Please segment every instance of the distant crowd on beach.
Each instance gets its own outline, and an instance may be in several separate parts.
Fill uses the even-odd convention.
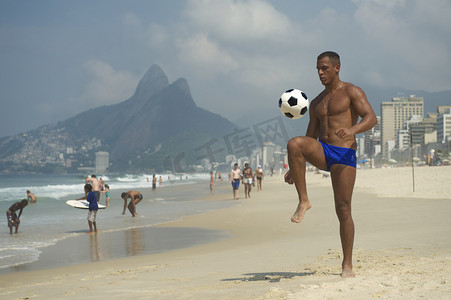
[[[426,157],[426,165],[431,166],[439,166],[443,164],[442,159],[442,154],[441,150],[434,151],[436,150],[432,149],[428,152],[428,153]]]
[[[262,191],[262,183],[264,176],[264,172],[260,164],[254,171],[247,162],[244,165],[243,169],[238,168],[238,163],[234,163],[233,167],[228,174],[228,179],[232,186],[233,196],[234,201],[239,199],[239,191],[240,183],[242,182],[244,186],[244,190],[245,198],[251,198],[251,192],[254,187],[257,187],[257,191]],[[214,187],[215,181],[223,182],[222,175],[220,171],[213,173],[213,171],[210,171],[210,192],[212,193],[217,191]]]

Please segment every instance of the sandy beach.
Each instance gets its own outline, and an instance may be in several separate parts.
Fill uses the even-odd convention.
[[[158,232],[178,232],[177,240],[190,234],[191,230],[199,228],[208,232],[221,232],[223,237],[184,248],[140,256],[138,251],[127,257],[42,270],[19,272],[0,276],[0,299],[247,299],[451,299],[451,167],[442,167],[415,167],[415,193],[413,189],[411,168],[399,168],[358,170],[353,202],[353,215],[356,226],[354,261],[355,278],[341,278],[341,248],[329,177],[324,179],[321,174],[307,173],[308,190],[313,206],[300,224],[291,223],[290,218],[297,204],[295,188],[284,183],[281,175],[265,178],[262,192],[253,191],[250,199],[245,199],[242,186],[238,205],[184,218],[180,221],[162,224],[155,228]],[[218,193],[206,197],[203,201],[228,201],[233,197],[229,182],[215,184]],[[75,242],[67,241],[65,252],[69,253]],[[138,234],[156,238],[149,233],[137,232]],[[107,233],[98,232],[99,239]]]

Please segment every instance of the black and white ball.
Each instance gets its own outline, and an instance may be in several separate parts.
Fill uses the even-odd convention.
[[[307,113],[309,106],[309,101],[307,95],[302,91],[298,89],[289,89],[280,96],[279,103],[279,107],[282,113],[288,118],[293,119],[297,119],[303,117]]]

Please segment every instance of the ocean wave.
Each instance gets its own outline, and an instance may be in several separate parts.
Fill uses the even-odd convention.
[[[0,187],[0,202],[7,201],[18,201],[27,197],[26,191],[29,190],[39,198],[53,198],[59,200],[63,200],[70,195],[83,194],[84,180],[79,176],[73,176],[71,177],[51,177],[37,184],[28,185],[27,178],[24,178],[22,184],[15,184],[19,186],[7,187]],[[144,174],[139,175],[127,174],[115,176],[99,176],[110,186],[110,190],[137,189],[151,187],[152,175]],[[198,173],[194,174],[179,174],[175,175],[171,174],[156,174],[156,178],[162,177],[162,188],[169,185],[191,184],[203,180],[209,180],[209,174],[205,173]],[[31,178],[30,182],[34,182]]]
[[[30,263],[38,260],[39,257],[42,252],[39,249],[26,247],[12,247],[8,248],[0,249],[0,269],[21,265],[26,263]]]

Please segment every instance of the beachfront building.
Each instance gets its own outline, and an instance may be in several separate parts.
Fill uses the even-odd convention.
[[[436,143],[437,141],[437,132],[436,130],[434,131],[429,133],[425,133],[424,136],[424,145],[426,145],[430,143]]]
[[[97,174],[105,172],[109,166],[109,152],[99,151],[97,153],[96,151],[95,168]]]
[[[365,154],[365,140],[364,136],[362,137],[356,137],[357,149],[357,157],[363,157]]]
[[[430,142],[436,142],[434,141],[430,141],[433,132],[436,132],[437,124],[437,113],[428,113],[426,118],[419,122],[409,124],[410,133],[412,136],[412,145],[424,145]],[[428,141],[426,141],[426,136],[428,136]]]
[[[451,105],[440,105],[442,106],[437,106],[437,113],[439,114],[448,113],[449,110],[451,110]]]
[[[263,154],[262,152],[263,167],[266,169],[270,168],[274,168],[274,161],[275,144],[271,142],[264,142],[263,145]]]
[[[364,154],[369,158],[373,158],[377,156],[380,152],[381,138],[381,117],[377,115],[377,124],[370,130],[364,133]]]
[[[274,169],[279,171],[280,174],[284,168],[284,161],[286,154],[287,156],[287,151],[286,149],[282,149],[282,147],[278,145],[276,145],[275,150],[273,154],[273,156],[274,166],[273,164]]]
[[[392,98],[392,102],[381,102],[381,142],[382,160],[390,160],[389,153],[393,144],[395,148],[398,148],[398,132],[402,129],[406,129],[406,121],[410,119],[413,115],[417,115],[422,118],[424,115],[424,101],[423,97],[418,97],[414,95],[410,95],[409,97],[396,97]]]
[[[203,168],[204,171],[210,171],[212,168],[212,164],[211,164],[209,159],[207,158],[203,158],[205,159],[201,159],[200,163],[202,168]]]
[[[450,140],[451,140],[451,108],[448,108],[448,109],[444,111],[437,116],[437,142],[440,143],[445,143]]]
[[[398,140],[396,144],[398,149],[401,150],[405,149],[411,146],[410,139],[411,139],[409,130],[407,129],[399,129],[398,132],[397,136]]]

